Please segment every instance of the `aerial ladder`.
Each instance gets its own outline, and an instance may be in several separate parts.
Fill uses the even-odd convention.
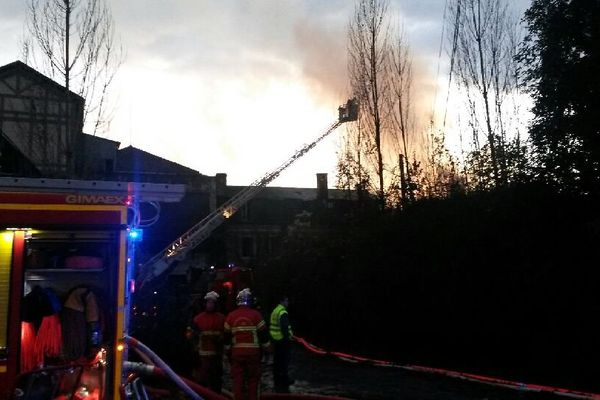
[[[189,252],[208,238],[214,230],[218,227],[227,219],[233,216],[237,210],[254,197],[264,188],[275,179],[289,166],[308,152],[343,123],[357,120],[359,107],[356,99],[351,99],[338,108],[338,119],[322,134],[312,142],[304,146],[274,170],[267,173],[243,189],[184,233],[168,246],[141,266],[139,281],[142,287],[150,281],[159,276],[177,263],[183,260]]]

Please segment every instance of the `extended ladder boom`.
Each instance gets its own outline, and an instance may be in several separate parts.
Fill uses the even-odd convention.
[[[265,187],[275,179],[289,166],[308,152],[344,122],[357,120],[358,110],[358,104],[355,99],[351,99],[343,106],[339,107],[339,119],[334,123],[321,135],[312,142],[306,145],[295,153],[287,160],[274,170],[268,173],[240,191],[217,209],[205,217],[183,234],[166,248],[147,261],[143,266],[141,272],[144,276],[142,278],[142,285],[161,274],[176,261],[180,261],[193,249],[209,237],[212,232],[226,219],[234,215],[238,209],[255,196]]]

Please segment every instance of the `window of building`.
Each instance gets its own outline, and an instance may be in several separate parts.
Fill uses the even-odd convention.
[[[244,221],[249,221],[250,219],[251,214],[250,211],[250,203],[248,202],[241,207],[240,212],[240,216],[243,222]]]

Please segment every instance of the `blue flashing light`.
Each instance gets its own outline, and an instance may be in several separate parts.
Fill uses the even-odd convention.
[[[137,242],[141,242],[143,238],[143,231],[142,229],[132,228],[128,230],[128,236],[131,241]]]

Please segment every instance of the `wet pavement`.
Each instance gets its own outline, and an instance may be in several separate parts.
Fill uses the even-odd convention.
[[[290,376],[295,379],[295,384],[290,387],[290,392],[297,393],[316,394],[346,397],[352,399],[377,400],[510,400],[514,399],[531,400],[558,400],[566,397],[543,393],[523,392],[436,375],[413,372],[391,367],[379,367],[366,364],[352,363],[328,356],[320,356],[309,352],[296,343],[293,347],[290,369]],[[272,391],[272,375],[270,362],[262,364],[263,372],[261,386],[263,391]],[[225,388],[231,389],[228,371],[225,371]]]

